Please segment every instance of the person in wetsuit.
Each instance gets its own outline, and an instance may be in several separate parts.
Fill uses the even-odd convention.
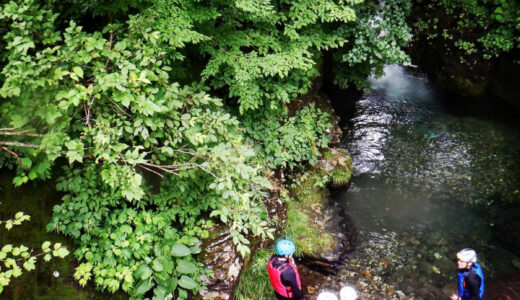
[[[295,251],[295,247],[293,242],[287,239],[282,239],[277,242],[275,247],[276,253],[269,259],[267,267],[271,284],[274,290],[274,293],[277,299],[282,300],[304,300],[301,288],[301,283],[299,274],[293,260],[293,255]]]
[[[484,291],[484,276],[481,268],[477,261],[476,253],[473,249],[465,248],[457,253],[457,275],[458,293],[451,295],[450,300],[478,300],[482,299]]]

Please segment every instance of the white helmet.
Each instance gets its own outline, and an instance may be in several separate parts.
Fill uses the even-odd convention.
[[[357,299],[357,294],[353,287],[348,286],[344,286],[340,291],[340,299],[343,300],[353,300]]]
[[[323,292],[318,295],[317,300],[338,300],[337,296],[334,294],[330,292]]]
[[[457,258],[462,261],[465,262],[469,263],[473,263],[477,262],[477,257],[476,253],[473,249],[467,248],[460,250],[457,254]]]

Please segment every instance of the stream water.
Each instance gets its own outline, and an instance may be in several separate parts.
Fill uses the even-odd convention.
[[[351,116],[343,116],[347,126],[343,146],[352,156],[355,172],[350,189],[336,198],[354,221],[359,233],[357,249],[342,271],[342,279],[348,284],[354,285],[361,293],[361,299],[412,299],[446,299],[455,281],[455,254],[460,248],[470,247],[476,249],[487,280],[517,272],[513,263],[520,265],[511,242],[517,232],[502,233],[495,223],[509,213],[509,220],[515,219],[515,207],[520,206],[520,126],[516,118],[490,108],[471,104],[457,105],[446,95],[436,89],[420,71],[399,66],[387,66],[384,78],[369,79],[371,86],[356,103]],[[336,103],[342,99],[333,99]]]

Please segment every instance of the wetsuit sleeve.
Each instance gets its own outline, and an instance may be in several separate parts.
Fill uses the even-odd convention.
[[[289,268],[285,270],[284,270],[281,275],[282,283],[287,286],[290,286],[293,293],[293,297],[292,299],[300,300],[304,300],[302,292],[298,286],[295,273],[293,269]]]
[[[479,275],[472,273],[467,276],[465,280],[466,284],[466,287],[469,291],[472,296],[466,299],[470,300],[480,300],[479,293],[481,281],[481,279]]]

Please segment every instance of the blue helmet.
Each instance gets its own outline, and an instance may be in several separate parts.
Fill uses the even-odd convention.
[[[280,239],[276,244],[275,249],[277,254],[281,256],[285,255],[289,255],[294,253],[295,251],[295,246],[293,242],[287,239]]]

